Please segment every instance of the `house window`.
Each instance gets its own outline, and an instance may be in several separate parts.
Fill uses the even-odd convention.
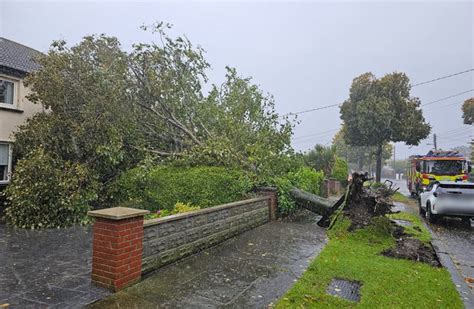
[[[0,103],[13,105],[14,99],[13,101],[14,93],[14,83],[10,81],[0,79]]]
[[[6,143],[0,143],[0,183],[4,183],[9,182],[11,167],[11,156],[10,145]]]

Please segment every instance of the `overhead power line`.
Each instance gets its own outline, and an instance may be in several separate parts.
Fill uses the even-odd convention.
[[[463,74],[468,73],[474,71],[474,67],[470,69],[464,71],[458,72],[448,75],[440,77],[430,80],[426,81],[411,85],[412,88],[415,87],[422,85],[427,84],[434,82],[452,77]]]
[[[319,107],[306,110],[304,110],[296,112],[292,112],[285,114],[285,116],[287,115],[289,116],[301,114],[315,111],[320,110],[321,110],[333,107],[340,106],[341,104],[339,103],[337,104],[335,104],[324,106]]]
[[[331,133],[339,130],[339,127],[338,129],[334,129],[325,131],[317,132],[306,135],[299,136],[293,137],[294,140],[299,139],[313,137],[318,136],[322,136],[327,135]]]
[[[426,103],[420,105],[423,106],[434,104],[448,99],[462,95],[470,92],[474,91],[474,89],[472,89],[458,93],[433,101]]]
[[[418,86],[427,84],[441,80],[467,73],[472,72],[474,71],[474,68],[472,68],[467,70],[458,72],[448,75],[440,77],[430,80],[418,83],[411,85],[412,88]],[[291,112],[283,115],[284,116],[290,116],[307,113],[315,111],[322,110],[334,107],[338,107],[342,105],[343,104],[339,103],[309,109],[295,112]],[[421,105],[423,106],[433,104],[439,102],[470,92],[474,91],[474,89],[469,89],[471,90],[466,91],[434,101],[423,104]]]

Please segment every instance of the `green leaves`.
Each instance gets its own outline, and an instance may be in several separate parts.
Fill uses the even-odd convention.
[[[64,227],[72,225],[85,223],[86,214],[90,207],[91,202],[97,200],[97,182],[90,176],[90,172],[86,166],[76,163],[66,162],[48,155],[41,146],[30,153],[23,159],[18,162],[11,182],[5,191],[7,198],[7,207],[5,214],[8,223],[23,228],[45,228]]]
[[[472,125],[474,122],[474,98],[466,99],[462,106],[463,116],[463,123]]]
[[[410,87],[408,77],[403,73],[394,72],[378,79],[371,73],[366,73],[354,79],[350,91],[349,99],[342,104],[340,111],[343,127],[344,137],[347,144],[355,146],[376,146],[378,160],[377,179],[380,180],[382,148],[387,142],[404,142],[408,145],[416,145],[429,134],[431,127],[424,119],[418,98],[410,97]]]
[[[294,200],[290,194],[290,190],[294,187],[296,187],[307,192],[320,195],[321,185],[324,179],[324,173],[321,171],[316,171],[310,167],[301,167],[296,170],[275,178],[269,182],[277,187],[278,201],[278,210],[281,215],[287,215],[294,211],[296,206]]]
[[[188,203],[199,206],[203,208],[240,200],[253,187],[250,179],[244,172],[220,167],[207,167],[203,166],[191,168],[163,166],[150,166],[144,165],[128,171],[118,180],[113,189],[115,198],[118,204],[125,204],[137,208],[144,208],[152,211],[165,209],[171,211],[177,202]]]
[[[426,123],[421,111],[419,99],[410,97],[409,80],[405,74],[395,72],[377,80],[373,74],[367,73],[355,78],[351,87],[349,99],[345,101],[341,107],[341,118],[344,122],[344,130],[346,141],[349,145],[364,146],[376,146],[388,142],[405,142],[410,145],[417,145],[421,139],[425,138],[430,133],[430,126]]]
[[[53,42],[50,51],[39,59],[41,69],[29,76],[26,81],[32,92],[28,99],[44,106],[47,112],[36,114],[15,133],[15,159],[18,163],[15,179],[8,194],[12,197],[10,223],[23,225],[29,219],[23,216],[18,203],[27,203],[26,209],[60,209],[44,215],[45,223],[39,219],[42,227],[53,225],[60,219],[66,225],[81,221],[87,201],[89,206],[110,206],[123,196],[111,186],[121,174],[137,165],[147,155],[153,156],[154,162],[171,164],[171,167],[145,170],[133,169],[119,181],[134,202],[152,207],[170,207],[178,201],[189,202],[179,197],[184,195],[195,202],[189,192],[199,197],[198,205],[203,206],[233,200],[249,189],[250,180],[239,176],[245,171],[254,183],[267,183],[269,179],[284,174],[300,165],[301,159],[293,153],[290,142],[294,124],[286,118],[282,120],[275,111],[273,98],[266,94],[247,77],[240,77],[235,70],[229,67],[222,86],[212,86],[209,94],[204,95],[202,89],[206,87],[208,64],[204,57],[204,49],[194,46],[185,36],[173,38],[167,35],[168,24],[159,23],[148,27],[159,36],[155,43],[135,43],[130,53],[124,51],[116,38],[104,35],[84,37],[81,42],[71,47],[64,41]],[[64,168],[82,171],[84,179],[92,179],[74,187],[67,174],[61,176],[56,172]],[[200,172],[212,174],[202,180],[190,166],[216,166],[229,168],[229,172],[215,172],[206,167]],[[25,160],[38,157],[51,158],[45,167],[35,166]],[[32,181],[31,176],[21,169],[26,169],[45,176]],[[182,175],[186,181],[181,182],[172,177],[173,173]],[[216,186],[215,191],[203,186],[207,181]],[[168,181],[187,191],[180,191],[168,185]],[[47,201],[50,196],[56,199],[49,207]],[[201,196],[197,189],[202,189],[206,197]],[[38,227],[36,218],[30,226]],[[228,190],[218,191],[228,185]]]

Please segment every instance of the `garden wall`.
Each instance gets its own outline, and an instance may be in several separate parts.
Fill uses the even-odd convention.
[[[268,222],[274,217],[275,205],[275,197],[265,196],[203,209],[191,212],[149,220],[145,220],[143,246],[142,273],[148,272],[214,245],[250,229]]]

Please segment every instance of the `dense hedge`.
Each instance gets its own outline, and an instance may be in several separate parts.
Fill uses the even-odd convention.
[[[241,199],[253,187],[250,180],[243,171],[232,170],[221,167],[186,167],[157,166],[153,167],[140,166],[125,173],[116,183],[113,190],[113,197],[117,204],[146,209],[153,211],[162,209],[171,211],[177,202],[188,203],[204,208],[234,201]]]
[[[295,210],[295,202],[291,197],[289,191],[294,187],[296,187],[307,192],[320,195],[321,185],[324,179],[324,173],[321,171],[317,171],[310,167],[302,167],[293,172],[290,172],[284,176],[275,178],[272,183],[277,186],[278,194],[278,208],[280,215],[286,215]]]
[[[8,223],[23,228],[42,228],[63,227],[86,222],[90,203],[97,199],[97,191],[95,183],[88,178],[89,172],[82,164],[66,162],[53,158],[44,152],[43,148],[38,148],[17,163],[12,181],[7,187],[5,191],[7,199],[7,208],[5,212],[5,217]]]

